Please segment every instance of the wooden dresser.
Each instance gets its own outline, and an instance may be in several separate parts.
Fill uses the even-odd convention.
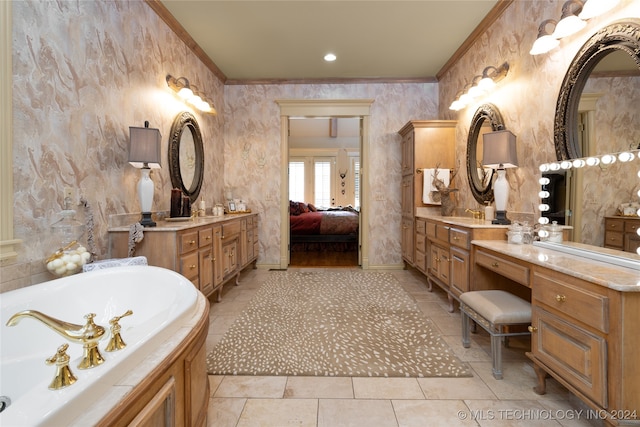
[[[220,301],[223,284],[235,277],[237,285],[241,270],[257,260],[258,250],[258,214],[235,214],[222,217],[199,217],[183,222],[158,221],[157,227],[144,228],[144,239],[136,245],[135,255],[145,256],[149,264],[166,268],[176,271],[188,278],[207,298],[217,292],[217,300]],[[129,226],[124,227],[110,227],[109,232],[109,240],[110,256],[114,258],[125,258],[128,254]]]
[[[474,263],[472,289],[493,289],[497,287],[510,290],[521,295],[529,292],[532,306],[531,351],[528,355],[534,363],[539,385],[534,389],[538,394],[545,394],[545,377],[551,375],[592,408],[609,425],[640,425],[640,335],[637,328],[640,323],[640,271],[613,265],[530,245],[515,245],[494,241],[474,241],[473,245]]]
[[[637,231],[640,226],[640,217],[608,216],[605,219],[605,232],[604,247],[635,253],[640,246],[640,235],[637,234]]]

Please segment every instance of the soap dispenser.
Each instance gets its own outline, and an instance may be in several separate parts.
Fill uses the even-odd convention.
[[[485,209],[485,220],[489,221],[493,221],[495,218],[495,208],[492,206],[490,201],[485,201],[486,206]]]

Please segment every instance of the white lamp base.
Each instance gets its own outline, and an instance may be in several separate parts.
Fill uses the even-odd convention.
[[[140,204],[141,208],[142,216],[140,224],[145,227],[155,227],[156,223],[151,218],[152,213],[151,211],[154,193],[154,184],[150,177],[150,169],[144,166],[141,170],[141,177],[137,187]]]
[[[502,167],[497,170],[497,178],[493,186],[494,193],[496,212],[496,219],[492,220],[492,224],[500,224],[505,225],[512,224],[510,220],[506,218],[506,208],[509,195],[509,185],[506,176],[506,170]]]

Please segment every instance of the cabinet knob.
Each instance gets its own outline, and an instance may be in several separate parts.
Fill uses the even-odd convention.
[[[562,302],[566,301],[566,296],[564,295],[557,294],[555,298],[557,302]]]
[[[188,267],[191,269],[195,269],[197,266],[194,264],[193,264]]]
[[[211,240],[211,236],[207,235],[206,238],[206,240]]]
[[[531,326],[528,326],[528,330],[530,333],[534,333],[537,332],[537,327],[533,326],[529,325]]]
[[[191,245],[193,245],[197,242],[195,240],[191,240],[189,243]]]
[[[453,240],[457,241],[458,239],[459,241],[459,237],[457,236],[453,236]]]
[[[493,262],[491,265],[492,267],[497,268],[499,267],[499,263],[497,262]]]

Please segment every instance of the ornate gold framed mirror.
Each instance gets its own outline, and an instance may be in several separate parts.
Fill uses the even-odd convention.
[[[192,203],[195,203],[199,194],[202,184],[204,172],[204,157],[202,137],[199,126],[194,116],[188,112],[182,112],[174,120],[169,139],[169,148],[168,152],[171,180],[173,187],[181,189],[183,193],[189,197]]]
[[[471,122],[467,143],[467,150],[466,161],[468,182],[473,196],[480,204],[485,204],[486,201],[490,202],[494,199],[492,184],[492,180],[494,172],[492,169],[485,169],[482,165],[482,156],[483,150],[482,139],[482,135],[487,132],[497,131],[505,129],[503,119],[498,109],[492,104],[482,104],[475,112]]]

